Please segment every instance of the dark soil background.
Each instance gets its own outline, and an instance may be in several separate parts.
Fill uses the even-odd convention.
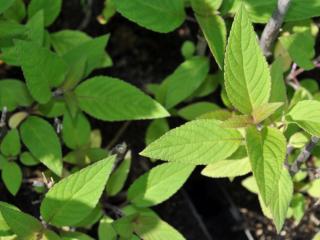
[[[240,184],[241,179],[233,182],[226,180],[214,180],[200,175],[201,169],[197,169],[192,175],[183,188],[171,199],[155,208],[159,215],[176,228],[189,240],[198,240],[287,239],[303,240],[311,238],[319,228],[319,223],[310,220],[315,217],[320,219],[320,209],[314,209],[306,214],[305,218],[299,226],[294,226],[293,222],[288,222],[281,236],[277,236],[271,221],[264,218],[260,210],[257,197],[244,189]],[[127,20],[118,14],[106,25],[100,25],[96,19],[103,9],[103,1],[95,0],[90,8],[83,9],[79,0],[64,0],[62,12],[55,24],[49,30],[56,31],[64,29],[77,29],[81,24],[85,26],[84,31],[93,36],[110,33],[111,37],[107,49],[113,60],[114,66],[108,69],[95,71],[92,75],[102,74],[120,78],[142,89],[149,83],[159,83],[183,61],[180,50],[183,41],[188,40],[197,41],[198,26],[194,22],[188,21],[176,31],[168,34],[160,34],[146,30]],[[116,143],[126,142],[133,154],[133,168],[130,177],[129,184],[147,168],[151,166],[147,159],[142,158],[138,154],[144,147],[144,141],[145,131],[149,123],[148,121],[132,121],[124,133]],[[28,183],[24,183],[22,189],[15,198],[9,195],[2,184],[0,184],[1,200],[11,202],[28,212],[38,216],[39,197],[31,192]],[[106,147],[124,123],[109,123],[92,120],[92,128],[98,128],[103,132],[104,144]],[[6,75],[22,77],[16,69],[6,71]],[[182,123],[182,119],[171,119],[170,123],[172,127]],[[317,77],[320,73],[306,73],[308,77]],[[209,97],[216,103],[221,101],[214,96]],[[83,21],[89,15],[89,23]],[[29,169],[24,174],[31,174]]]

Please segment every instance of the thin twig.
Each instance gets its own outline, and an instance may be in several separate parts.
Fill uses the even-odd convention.
[[[107,146],[106,149],[109,150],[113,148],[113,147],[118,141],[126,130],[130,124],[132,122],[128,121],[124,123],[118,131],[114,137]]]
[[[294,176],[299,170],[302,164],[308,160],[311,155],[311,153],[313,149],[319,141],[319,138],[314,136],[312,136],[310,142],[303,148],[298,156],[292,165],[291,164],[290,171],[291,175]]]
[[[82,30],[85,29],[88,25],[90,21],[92,14],[92,10],[93,0],[87,0],[86,3],[83,4],[87,5],[83,7],[84,13],[85,16],[84,16],[83,20],[78,27],[78,30]]]
[[[271,56],[271,49],[280,31],[280,29],[284,20],[285,15],[288,9],[291,2],[291,0],[278,0],[277,7],[273,13],[272,17],[271,18],[265,27],[261,36],[260,45],[262,49],[265,56],[267,57]]]

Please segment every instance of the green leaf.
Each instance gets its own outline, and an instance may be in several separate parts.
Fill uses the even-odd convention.
[[[135,206],[142,207],[147,207],[156,205],[168,199],[179,190],[191,174],[195,167],[191,165],[187,165],[179,163],[165,163],[153,168],[146,173],[140,177],[129,187],[128,194],[128,198]]]
[[[260,133],[255,127],[251,127],[247,129],[246,136],[246,145],[254,177],[255,177],[262,199],[266,205],[272,204],[274,199],[279,196],[274,195],[274,191],[278,186],[281,176],[284,162],[286,154],[286,140],[282,133],[278,129],[274,128],[264,128]]]
[[[218,74],[208,74],[205,80],[204,81],[197,90],[193,93],[191,97],[202,97],[207,96],[212,93],[217,89],[219,85],[219,81],[220,81],[222,77],[223,80],[223,73],[221,72],[216,73]]]
[[[157,120],[153,120],[148,127],[146,133],[145,141],[146,145],[147,145],[154,141],[160,137],[170,129],[170,128],[166,119],[155,119]]]
[[[62,2],[62,0],[31,0],[30,4],[28,6],[28,14],[29,18],[35,15],[38,11],[43,10],[44,12],[45,22],[45,26],[48,26],[52,24],[58,16],[61,10]]]
[[[29,40],[36,43],[40,46],[42,46],[44,41],[44,33],[45,35],[44,26],[44,15],[42,10],[38,12],[30,19],[29,20],[26,26],[27,26],[28,30],[27,35],[28,40]]]
[[[210,5],[213,1],[207,1],[191,0],[192,7],[195,12],[195,16],[206,39],[209,47],[217,63],[222,70],[223,68],[224,59],[224,55],[226,44],[226,40],[227,32],[225,23],[222,17],[216,14],[214,10],[209,11]]]
[[[177,0],[173,1],[169,0],[147,0],[149,1],[141,0],[114,0],[118,12],[119,12],[125,17],[141,26],[154,31],[165,33],[172,31],[181,25],[185,19],[184,4],[184,0]]]
[[[237,152],[225,160],[218,161],[214,163],[208,165],[202,170],[201,174],[208,177],[215,178],[231,177],[231,178],[245,175],[251,172],[251,167],[249,159],[246,155],[247,154],[236,154],[238,151]]]
[[[107,217],[102,218],[100,221],[98,229],[98,234],[99,240],[116,240],[117,238],[117,234],[113,228],[111,224],[113,221],[112,219],[106,216]]]
[[[276,102],[278,103],[273,102],[275,103],[269,103],[262,105],[258,108],[254,110],[253,109],[252,116],[253,118],[255,123],[259,123],[266,119],[276,112],[283,104],[282,102]]]
[[[19,166],[14,162],[8,162],[2,166],[2,179],[6,187],[12,195],[16,195],[20,188],[22,181],[22,172]]]
[[[89,166],[69,176],[53,186],[46,195],[42,202],[40,210],[43,218],[49,223],[56,226],[72,226],[76,224],[86,217],[95,207],[104,189],[114,164],[115,158],[116,157],[112,156]]]
[[[60,85],[64,80],[67,68],[65,62],[58,56],[46,48],[38,46],[36,43],[23,41],[19,41],[17,44],[19,51],[20,62],[22,67],[23,73],[26,80],[27,86],[31,94],[38,102],[43,104],[48,102],[52,98],[51,87],[56,87]]]
[[[310,185],[309,190],[308,188],[307,192],[311,197],[318,198],[320,197],[320,179],[315,179],[317,180],[313,180]]]
[[[39,220],[38,220],[32,216],[22,212],[14,206],[4,202],[0,202],[0,211],[3,217],[13,232],[24,239],[37,239],[38,234],[43,230],[43,227]]]
[[[188,59],[194,56],[196,49],[196,48],[195,44],[191,41],[188,40],[184,42],[181,48],[181,52],[182,56],[186,59]]]
[[[295,148],[302,148],[309,142],[310,138],[311,137],[307,134],[303,132],[297,132],[292,135],[289,140],[289,145]]]
[[[21,139],[31,153],[52,171],[60,177],[62,173],[62,156],[61,147],[59,139],[52,126],[46,121],[38,117],[30,116],[23,123],[20,128]]]
[[[271,79],[268,65],[263,55],[258,43],[257,38],[244,6],[242,6],[236,16],[232,26],[226,50],[225,65],[225,85],[227,94],[232,104],[240,111],[245,114],[250,114],[253,110],[258,108],[262,105],[267,103],[269,99],[271,87]]]
[[[209,112],[216,110],[220,109],[219,108],[217,105],[209,102],[198,102],[187,106],[183,108],[178,110],[177,114],[181,117],[187,120],[193,120],[202,115]]]
[[[84,233],[80,232],[63,232],[62,235],[62,240],[95,240],[92,238],[88,235]]]
[[[88,229],[92,228],[92,226],[100,220],[104,213],[102,208],[99,203],[98,203],[96,207],[91,211],[89,215],[88,215],[78,223],[74,226],[77,227],[82,227]]]
[[[14,1],[16,0],[4,0],[1,2],[0,9],[0,14],[1,14],[5,11],[13,4],[14,4]]]
[[[78,148],[84,145],[89,142],[91,130],[91,127],[89,122],[83,113],[79,112],[75,117],[72,117],[69,111],[65,111],[64,117],[63,120],[63,125],[62,136],[65,143],[69,148],[74,149]]]
[[[300,81],[299,81],[301,86],[308,90],[310,93],[315,94],[318,92],[319,92],[319,87],[318,82],[314,79],[304,79]]]
[[[167,223],[160,218],[152,211],[148,209],[144,210],[143,209],[133,223],[133,227],[134,231],[141,239],[148,240],[185,240],[185,238],[175,229]]]
[[[3,13],[3,16],[7,19],[15,21],[20,22],[25,18],[26,14],[26,9],[25,4],[23,0],[15,0],[11,6]],[[0,15],[1,13],[1,6],[0,8]]]
[[[114,196],[118,194],[122,189],[123,188],[128,176],[130,170],[131,164],[131,152],[129,151],[126,155],[122,162],[120,164],[112,173],[106,187],[107,192],[109,196]]]
[[[0,146],[1,152],[6,156],[15,156],[19,154],[21,149],[21,146],[19,133],[17,129],[12,129],[11,131],[10,129],[3,139]]]
[[[90,36],[83,32],[74,30],[64,30],[50,34],[50,41],[55,51],[58,55],[63,55],[65,54],[72,49],[82,44],[91,40],[92,39]]]
[[[291,4],[285,17],[285,21],[294,21],[312,18],[320,15],[320,2],[317,0],[309,0],[307,5],[304,1],[298,0],[291,0]],[[260,1],[254,0],[243,0],[249,12],[251,18],[254,22],[265,23],[269,20],[273,12],[276,8],[277,4],[277,0]]]
[[[205,80],[209,70],[209,63],[207,58],[203,57],[194,57],[187,60],[183,63],[170,75],[165,79],[161,85],[160,91],[156,95],[157,100],[161,103],[168,109],[173,107],[187,98],[192,95],[192,94]]]
[[[248,126],[253,124],[254,122],[252,117],[247,115],[234,115],[226,120],[220,125],[226,128],[244,128]]]
[[[157,140],[150,144],[150,145],[140,154],[147,157],[169,161],[175,161],[188,164],[208,164],[228,157],[237,150],[242,140],[242,137],[238,131],[233,129],[227,129],[220,126],[220,122],[213,120],[194,120],[170,131]]]
[[[37,159],[29,152],[23,152],[20,156],[20,162],[26,166],[34,166],[39,164],[40,163],[38,159]]]
[[[76,88],[75,92],[80,108],[87,113],[95,118],[107,121],[136,120],[141,119],[149,119],[167,117],[168,115],[167,111],[158,103],[135,87],[125,82],[115,78],[103,76],[95,77],[85,81]]]
[[[6,106],[8,111],[12,111],[19,107],[19,106],[26,107],[30,106],[32,104],[33,100],[30,95],[25,84],[21,81],[13,79],[4,79],[0,81],[0,107],[1,111]]]
[[[272,214],[274,223],[275,223],[278,234],[281,230],[287,215],[288,208],[292,198],[293,192],[293,183],[291,179],[291,177],[288,171],[288,170],[283,167],[281,171],[281,173],[280,177],[277,181],[277,183],[272,194],[270,204],[270,210]]]
[[[301,101],[296,104],[287,115],[287,120],[292,123],[296,123],[300,127],[306,131],[310,134],[313,135],[320,137],[320,103],[319,101],[311,100],[304,100],[306,101]]]
[[[305,196],[300,193],[295,193],[293,197],[291,202],[291,206],[290,206],[293,211],[293,215],[295,220],[295,223],[299,223],[302,219],[304,215],[305,211],[306,204],[305,197]]]
[[[310,70],[316,67],[314,66],[313,60],[315,53],[314,47],[315,43],[315,38],[311,35],[310,31],[304,31],[306,32],[301,32],[292,34],[287,36],[283,36],[279,38],[281,43],[289,53],[290,56],[295,63],[302,68],[306,70]]]
[[[109,55],[104,51],[111,35],[105,35],[95,38],[91,39],[87,41],[83,41],[80,45],[78,41],[77,41],[72,44],[78,44],[72,48],[63,55],[64,60],[72,67],[75,63],[78,63],[80,59],[86,59],[86,68],[84,72],[84,76],[82,77],[86,77],[95,69],[100,68],[107,67],[112,65],[112,61]],[[84,37],[80,37],[81,39]]]

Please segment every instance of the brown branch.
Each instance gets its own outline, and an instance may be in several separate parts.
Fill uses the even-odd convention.
[[[284,20],[285,15],[288,9],[291,2],[291,0],[278,0],[277,8],[275,10],[271,18],[265,27],[262,34],[260,42],[260,45],[262,49],[265,56],[267,57],[271,56],[271,49],[279,33],[281,27]]]

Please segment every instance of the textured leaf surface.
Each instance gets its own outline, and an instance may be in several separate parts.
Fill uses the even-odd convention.
[[[34,99],[41,103],[47,103],[52,96],[51,87],[56,87],[60,85],[63,81],[66,73],[67,67],[64,61],[55,54],[49,50],[43,47],[39,47],[38,44],[31,42],[19,41],[17,46],[19,50],[19,60],[21,64],[24,76],[26,80],[27,86],[30,92]]]
[[[248,154],[250,161],[253,173],[255,178],[262,198],[265,204],[269,206],[277,196],[274,195],[274,190],[277,186],[280,179],[286,153],[286,140],[282,133],[278,129],[272,128],[264,128],[260,133],[255,127],[247,128],[246,139],[246,143]]]
[[[166,33],[172,31],[181,25],[185,18],[184,5],[184,0],[147,0],[149,1],[141,0],[114,0],[117,9],[122,15],[130,20],[135,22],[143,27],[147,28],[154,31]]]
[[[38,11],[43,10],[44,12],[45,22],[45,26],[48,26],[52,24],[58,16],[60,12],[62,3],[62,0],[32,0],[28,6],[28,16],[31,17],[37,13]]]
[[[39,220],[38,220],[32,216],[22,212],[14,206],[4,202],[0,202],[0,211],[7,224],[8,224],[12,231],[24,239],[37,239],[36,237],[39,232],[43,229],[43,227]]]
[[[311,100],[304,100],[306,101],[301,101],[296,104],[291,110],[288,114],[287,119],[290,122],[298,124],[300,127],[312,135],[314,135],[320,137],[320,103],[319,101]]]
[[[167,111],[158,103],[135,87],[130,85],[123,81],[113,78],[112,77],[100,77],[95,77],[88,80],[79,85],[75,91],[80,108],[87,113],[96,118],[108,121],[134,120],[141,119],[146,119],[159,118],[168,116]]]
[[[252,112],[252,116],[253,118],[255,123],[259,123],[266,119],[276,112],[283,104],[282,102],[277,102],[279,103],[268,103],[263,105],[256,109]]]
[[[23,142],[32,154],[38,159],[52,171],[56,174],[60,176],[62,172],[62,155],[60,142],[58,137],[51,125],[46,121],[38,117],[30,116],[27,120],[22,123],[20,130],[21,138]]]
[[[139,207],[146,207],[156,205],[166,200],[179,190],[195,168],[195,166],[178,163],[165,163],[153,168],[136,180],[130,187],[128,191],[128,199],[135,205]]]
[[[218,160],[225,159],[237,150],[242,140],[240,133],[236,130],[223,128],[217,120],[194,120],[170,131],[149,145],[141,154],[141,155],[156,159],[160,159],[170,161],[174,161],[192,164],[207,164]]]
[[[276,226],[278,232],[280,232],[286,218],[288,209],[293,195],[293,183],[290,175],[286,168],[282,168],[280,177],[278,181],[277,185],[274,190],[274,192],[272,196],[272,200],[269,207],[273,217],[273,220]]]
[[[240,111],[245,114],[250,114],[255,109],[268,102],[271,88],[271,79],[268,65],[259,46],[256,35],[244,7],[242,6],[236,16],[232,26],[226,50],[225,65],[225,85],[227,94],[232,104]]]
[[[202,115],[209,112],[216,110],[220,109],[219,108],[217,105],[210,102],[196,102],[198,103],[191,104],[183,108],[178,110],[178,115],[187,120],[193,120]]]
[[[173,107],[187,98],[192,95],[192,94],[205,80],[209,70],[209,63],[207,58],[201,57],[194,57],[187,60],[183,63],[170,75],[165,79],[161,85],[160,89],[156,96],[158,101],[164,105],[168,109]]]
[[[21,81],[13,79],[4,79],[0,81],[0,108],[2,111],[3,107],[7,107],[8,112],[9,111],[13,111],[16,107],[21,106],[22,106],[26,107],[31,105],[33,100],[32,99],[29,93],[25,84]]]
[[[78,223],[88,215],[95,207],[104,189],[116,158],[112,156],[89,166],[69,176],[53,186],[46,195],[41,205],[41,215],[47,222],[56,226],[71,226]]]

